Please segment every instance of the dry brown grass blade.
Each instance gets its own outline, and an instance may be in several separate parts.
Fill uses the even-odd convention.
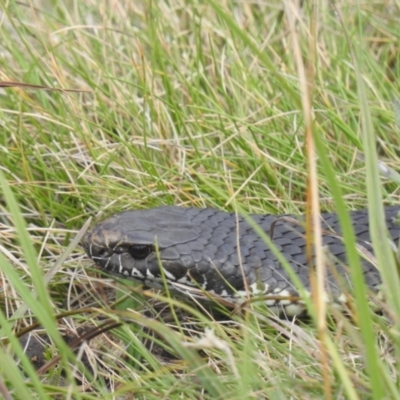
[[[314,83],[314,65],[316,61],[316,46],[318,31],[318,5],[314,4],[307,34],[309,35],[309,45],[307,57],[305,63],[300,41],[301,29],[296,25],[301,22],[300,10],[293,2],[285,2],[289,30],[291,34],[294,56],[296,61],[304,120],[306,149],[308,162],[308,167],[306,229],[307,243],[307,256],[310,267],[310,279],[312,295],[316,309],[316,321],[320,339],[320,352],[323,369],[324,390],[325,398],[330,399],[332,383],[330,378],[328,353],[325,345],[326,339],[326,304],[323,298],[324,291],[324,284],[326,272],[322,247],[322,230],[320,220],[320,212],[316,153],[313,132],[313,121],[312,100]],[[315,271],[311,262],[314,248],[315,252]]]
[[[0,88],[11,88],[15,87],[28,89],[41,90],[51,91],[70,92],[78,92],[76,93],[85,92],[89,93],[93,92],[91,90],[79,89],[54,88],[42,85],[37,85],[20,82],[6,81],[0,81]]]
[[[109,320],[96,327],[91,328],[87,330],[81,335],[76,336],[68,345],[71,350],[76,350],[83,342],[92,340],[94,338],[113,329],[117,328],[123,324],[114,320]],[[38,376],[46,372],[60,361],[61,357],[59,355],[54,357],[43,365],[42,367],[37,370]]]

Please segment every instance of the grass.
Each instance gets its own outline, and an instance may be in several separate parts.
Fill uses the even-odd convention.
[[[363,3],[342,1],[306,3],[301,10],[293,2],[154,2],[38,1],[1,3],[0,81],[16,82],[63,90],[47,90],[18,86],[0,89],[0,184],[0,251],[0,332],[5,344],[0,350],[0,393],[5,399],[54,398],[92,399],[96,398],[279,399],[341,398],[358,399],[399,399],[399,282],[396,264],[384,239],[382,204],[398,204],[399,126],[398,6],[395,2]],[[102,218],[115,212],[171,204],[258,213],[302,213],[317,200],[322,211],[337,211],[342,221],[354,286],[354,314],[351,319],[332,309],[326,314],[317,298],[310,323],[297,323],[276,319],[257,303],[229,319],[217,320],[204,309],[141,288],[128,282],[117,282],[101,277],[74,238],[89,217]],[[383,317],[369,309],[347,211],[369,206],[378,267],[382,272],[386,297]],[[17,334],[32,329],[44,331],[54,343],[46,351],[46,360],[57,360],[38,375],[20,345]],[[117,327],[85,343],[78,343],[75,355],[60,337],[96,327]],[[308,155],[315,145],[318,156],[314,165]],[[381,176],[377,161],[390,172]]]

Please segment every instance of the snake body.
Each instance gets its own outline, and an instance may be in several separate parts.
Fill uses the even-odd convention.
[[[168,206],[153,209],[128,211],[113,216],[94,226],[83,238],[83,245],[86,252],[101,269],[109,273],[143,282],[147,287],[162,288],[167,283],[170,289],[188,293],[192,290],[201,290],[231,302],[242,302],[251,295],[262,296],[267,306],[278,312],[284,312],[289,315],[296,315],[303,312],[304,306],[292,281],[289,274],[272,250],[249,223],[239,215],[208,208],[186,208],[175,206]],[[310,273],[306,253],[304,218],[292,215],[251,215],[252,220],[270,237],[306,290],[310,291]],[[336,302],[343,302],[350,283],[349,270],[346,264],[346,254],[338,218],[335,213],[322,213],[321,217],[326,268],[326,297]],[[377,291],[381,283],[380,274],[373,262],[373,251],[370,241],[368,210],[357,210],[350,213],[359,249],[363,252],[362,266],[366,283],[372,291]],[[400,235],[400,226],[397,221],[400,206],[385,207],[386,224],[392,240],[397,245]]]

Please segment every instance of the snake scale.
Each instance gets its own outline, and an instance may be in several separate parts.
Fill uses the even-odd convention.
[[[187,208],[175,206],[167,206],[158,208],[122,212],[99,223],[86,233],[82,241],[86,253],[103,271],[125,278],[130,278],[141,282],[148,287],[163,288],[166,282],[171,290],[188,294],[193,289],[201,290],[233,303],[241,303],[251,295],[263,296],[266,305],[278,313],[283,312],[291,316],[301,314],[305,307],[286,270],[266,243],[245,219],[238,215],[209,208]],[[292,215],[251,215],[252,220],[267,234],[284,257],[307,291],[310,291],[310,271],[307,263],[304,218]],[[350,285],[349,269],[346,263],[346,254],[338,218],[335,213],[322,213],[321,217],[326,265],[326,298],[338,303],[347,301],[345,294]],[[366,254],[373,255],[370,240],[368,210],[350,211],[351,219],[358,244]],[[362,267],[367,285],[373,291],[377,291],[381,283],[380,274],[370,257],[362,257]],[[389,234],[396,245],[400,236],[400,226],[397,220],[400,206],[385,207],[385,218]]]

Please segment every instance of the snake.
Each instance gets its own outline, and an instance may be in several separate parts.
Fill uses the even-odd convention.
[[[189,208],[177,206],[164,206],[156,208],[121,212],[96,224],[86,232],[82,240],[83,249],[99,268],[108,274],[141,282],[146,287],[158,289],[168,288],[172,292],[194,297],[200,293],[230,304],[241,304],[250,298],[260,298],[269,309],[278,314],[283,313],[289,316],[301,315],[306,311],[304,293],[311,295],[310,269],[315,267],[315,254],[307,255],[307,240],[304,216],[268,214],[264,215],[250,214],[247,218],[236,213],[230,213],[211,208]],[[337,305],[346,304],[351,286],[351,274],[346,255],[346,250],[338,215],[334,213],[320,213],[325,273],[324,276],[324,299]],[[377,267],[371,242],[369,215],[367,208],[349,212],[353,227],[365,282],[370,292],[378,292],[382,284],[381,276]],[[384,213],[388,236],[396,246],[400,236],[398,217],[400,206],[385,206]],[[303,289],[303,299],[296,281]]]

